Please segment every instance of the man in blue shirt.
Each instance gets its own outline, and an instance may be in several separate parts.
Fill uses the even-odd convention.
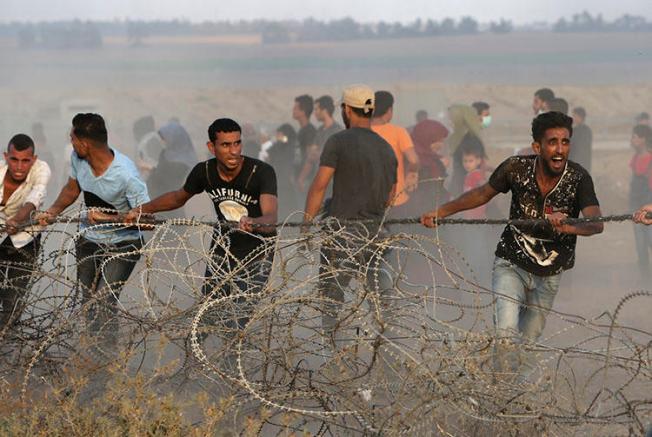
[[[87,219],[81,226],[81,231],[76,243],[77,279],[82,292],[88,323],[89,334],[103,339],[107,346],[112,347],[117,342],[118,328],[116,316],[118,310],[117,305],[121,290],[139,260],[143,239],[140,229],[112,224],[98,224],[98,220],[124,213],[149,201],[146,185],[142,180],[134,163],[127,157],[118,151],[109,147],[107,130],[103,118],[97,114],[78,114],[73,118],[70,138],[74,151],[71,157],[71,175],[52,206],[38,217],[42,224],[49,222],[71,205],[83,194],[85,206],[90,209],[83,216]]]

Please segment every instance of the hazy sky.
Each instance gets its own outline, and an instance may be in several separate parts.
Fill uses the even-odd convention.
[[[330,19],[350,16],[360,21],[410,21],[418,17],[440,19],[448,16],[457,18],[468,14],[484,22],[504,17],[518,23],[529,23],[537,21],[554,21],[563,16],[569,17],[574,13],[587,10],[594,14],[602,13],[607,20],[628,13],[652,18],[652,0],[458,0],[308,0],[242,0],[229,2],[222,0],[0,0],[0,21],[18,20],[31,21],[69,19],[111,19],[115,18],[148,19],[163,19],[184,18],[192,21],[263,18],[278,19],[314,17],[320,19]]]

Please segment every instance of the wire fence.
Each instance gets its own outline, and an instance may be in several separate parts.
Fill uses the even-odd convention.
[[[191,219],[147,220],[153,227],[142,248],[83,258],[76,250],[86,231],[78,229],[86,211],[62,217],[42,234],[43,250],[36,266],[24,265],[34,279],[30,290],[22,296],[22,317],[15,325],[2,328],[2,384],[15,384],[15,395],[26,401],[44,393],[64,398],[70,374],[87,374],[88,380],[78,398],[92,400],[108,388],[114,376],[110,370],[117,362],[128,375],[150,375],[150,384],[162,393],[206,392],[214,402],[231,398],[227,413],[237,427],[246,427],[246,417],[261,416],[259,434],[271,435],[289,430],[319,435],[472,435],[492,432],[504,435],[525,432],[557,434],[642,434],[652,414],[652,332],[648,323],[628,327],[620,317],[630,307],[650,306],[651,291],[624,292],[617,307],[590,318],[551,310],[545,337],[531,343],[495,336],[492,315],[497,295],[474,279],[475,273],[455,247],[441,237],[439,227],[433,230],[412,226],[403,228],[361,227],[330,219],[314,223],[309,232],[299,232],[300,221],[279,224],[277,235],[267,237],[263,245],[240,262],[229,262],[230,244],[224,236],[236,231],[232,224]],[[96,282],[90,291],[77,282],[77,266],[90,259],[106,277],[118,259],[141,256],[128,280],[111,283]],[[544,224],[539,221],[444,219],[439,225]],[[572,222],[631,221],[631,214],[572,220]],[[99,231],[133,225],[122,223],[93,225]],[[383,222],[394,225],[418,223],[417,217]],[[516,360],[509,367],[500,362],[506,355]],[[209,266],[211,281],[206,286],[205,266]],[[4,290],[13,286],[6,280]]]

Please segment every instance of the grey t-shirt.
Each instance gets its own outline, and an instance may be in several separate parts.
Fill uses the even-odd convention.
[[[392,187],[396,182],[397,160],[391,146],[381,137],[370,129],[360,128],[352,128],[332,135],[326,142],[320,160],[320,166],[330,167],[335,169],[333,181],[333,194],[329,209],[328,215],[341,219],[374,219],[383,217]]]
[[[330,136],[343,130],[342,126],[335,121],[330,127],[326,128],[324,126],[320,126],[317,130],[314,142],[318,146],[321,150]]]

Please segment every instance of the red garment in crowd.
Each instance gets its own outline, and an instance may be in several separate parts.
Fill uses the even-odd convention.
[[[411,135],[415,151],[418,155],[421,169],[426,171],[420,172],[425,178],[442,178],[446,177],[446,170],[441,160],[441,156],[431,149],[432,144],[443,140],[448,136],[449,132],[447,128],[442,124],[434,120],[424,120],[415,125]]]
[[[481,166],[480,168],[468,173],[465,177],[464,182],[464,192],[466,192],[483,185],[486,183],[485,173]],[[482,219],[487,218],[486,212],[487,208],[486,204],[471,210],[464,211],[463,215],[465,219]]]
[[[647,173],[649,168],[652,161],[652,154],[649,152],[642,152],[634,155],[630,162],[630,167],[632,171],[635,176],[641,176]]]

